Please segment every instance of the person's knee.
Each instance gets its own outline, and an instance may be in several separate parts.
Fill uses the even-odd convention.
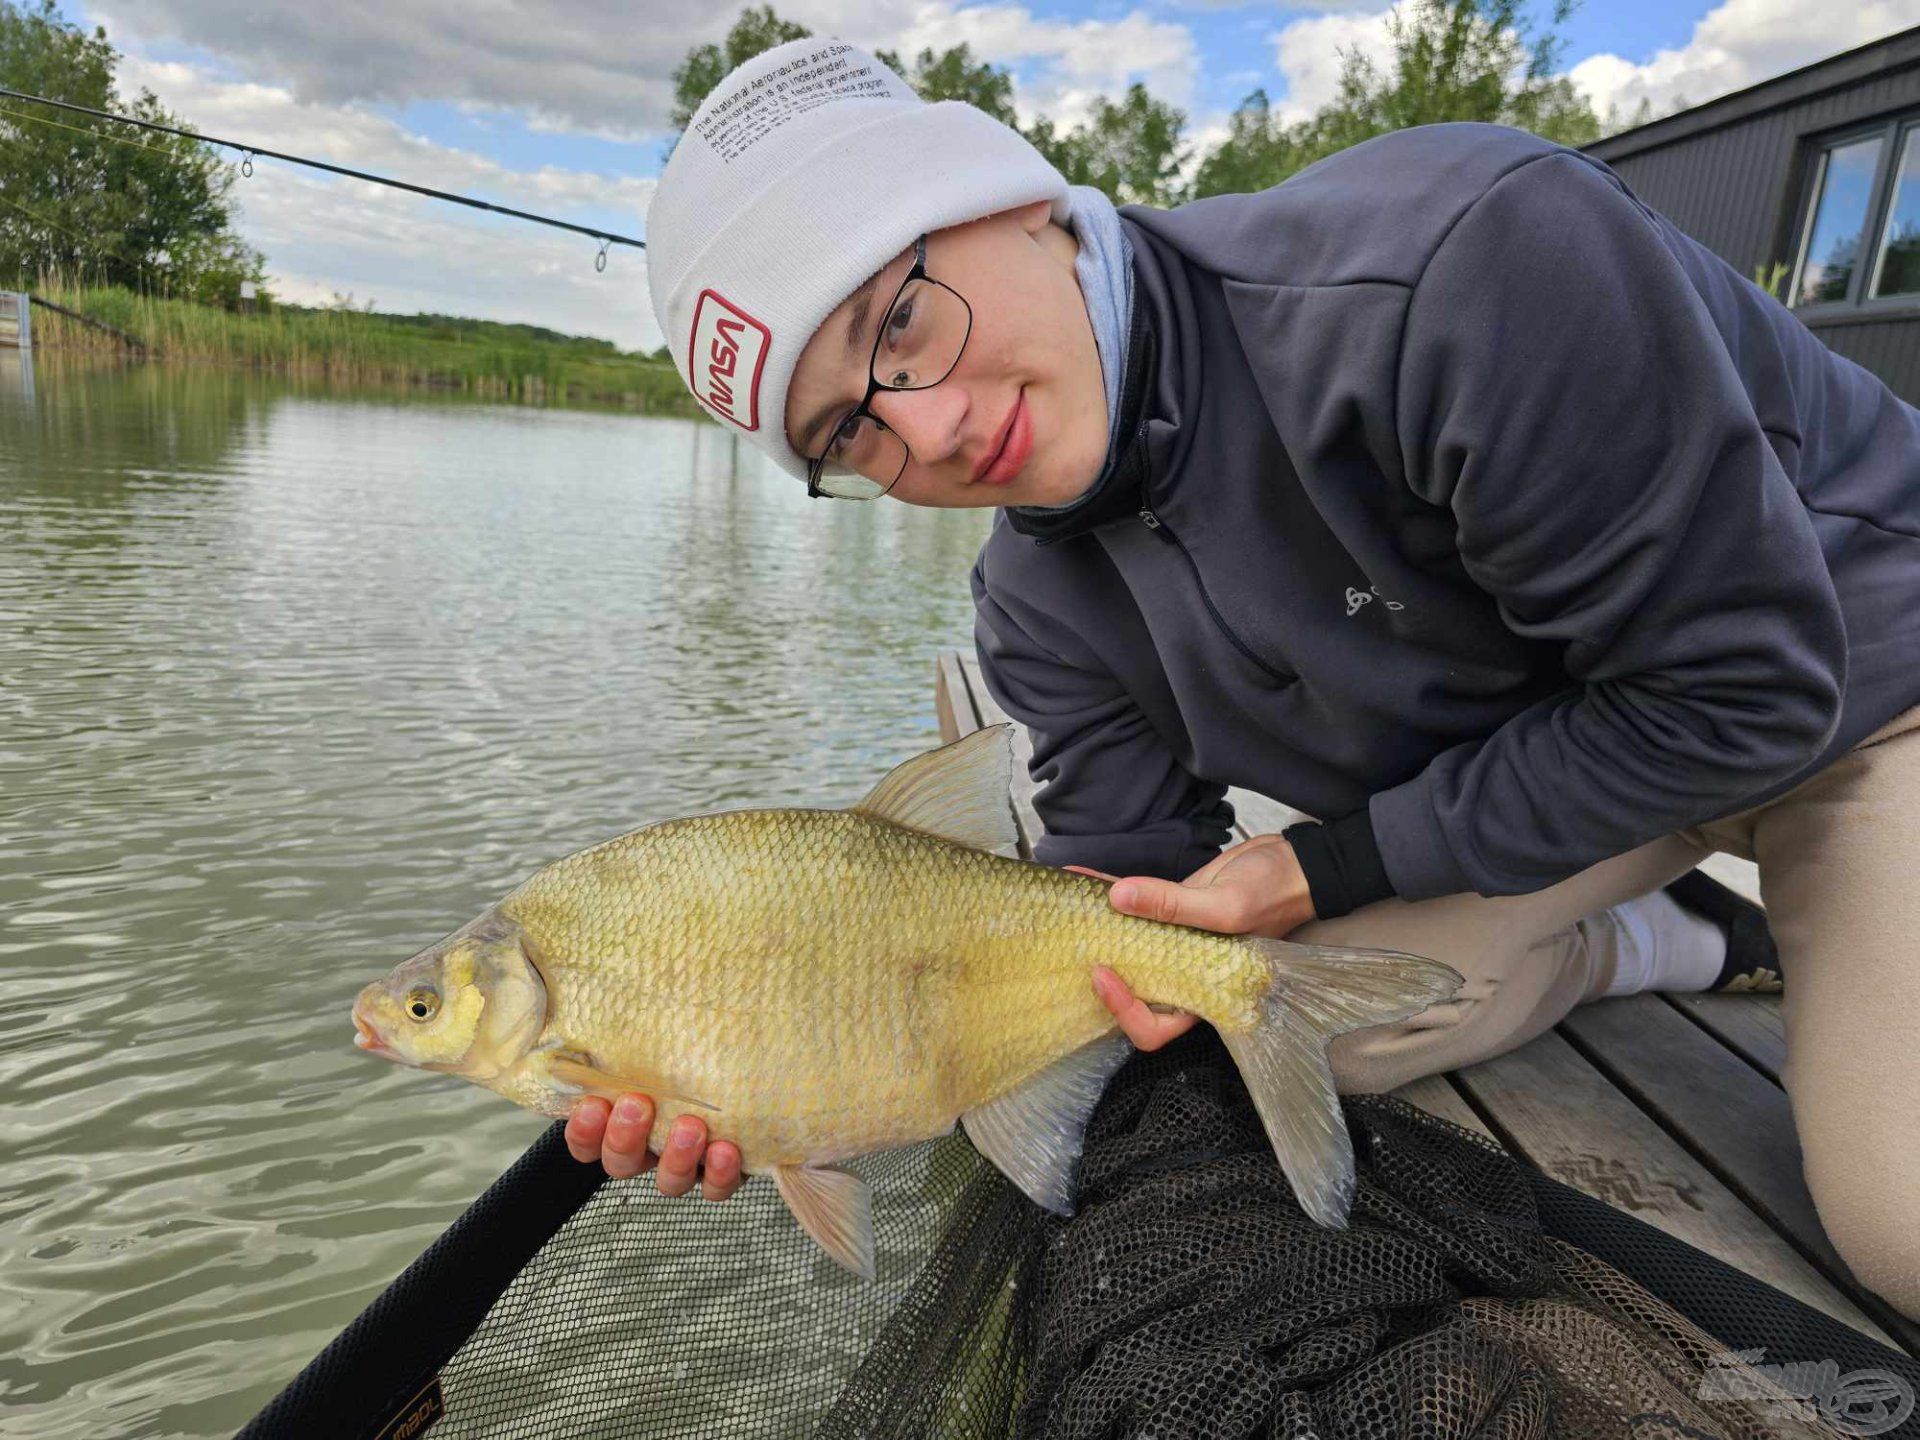
[[[1918,1097],[1913,1081],[1912,1026],[1884,998],[1874,1006],[1810,979],[1786,997],[1787,1056],[1780,1075],[1799,1142],[1803,1175],[1821,1224],[1834,1248],[1858,1280],[1904,1314],[1920,1320],[1920,1151],[1906,1143]]]
[[[1878,1144],[1865,1153],[1806,1154],[1805,1176],[1823,1227],[1831,1243],[1857,1280],[1906,1316],[1920,1321],[1920,1232],[1914,1221],[1920,1214],[1920,1169],[1910,1165],[1886,1166],[1887,1150]]]

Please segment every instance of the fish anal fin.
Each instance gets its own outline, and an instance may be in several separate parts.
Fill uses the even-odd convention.
[[[1013,1089],[962,1116],[966,1134],[975,1147],[1035,1203],[1056,1214],[1072,1214],[1073,1170],[1082,1152],[1085,1128],[1111,1076],[1133,1052],[1132,1042],[1117,1031],[1080,1047]]]
[[[624,1073],[614,1073],[596,1066],[591,1057],[574,1052],[560,1052],[548,1057],[547,1066],[550,1076],[563,1083],[573,1085],[585,1092],[602,1096],[612,1101],[629,1092],[647,1095],[656,1101],[670,1101],[716,1114],[721,1113],[719,1107],[681,1092],[677,1083],[663,1076],[628,1067]]]
[[[837,1264],[871,1281],[877,1274],[871,1194],[865,1182],[852,1172],[837,1168],[779,1164],[772,1172],[776,1187],[799,1225]]]
[[[1253,1029],[1236,1031],[1216,1026],[1250,1093],[1277,1158],[1306,1214],[1325,1227],[1344,1228],[1356,1185],[1353,1150],[1326,1055],[1327,1044],[1336,1034],[1406,1018],[1452,996],[1464,978],[1445,964],[1401,952],[1302,944],[1281,940],[1249,939],[1267,962],[1273,977]]]
[[[1011,804],[1012,726],[1003,722],[977,730],[958,741],[903,762],[885,776],[853,810],[881,820],[1010,857],[1017,854],[1018,838]]]

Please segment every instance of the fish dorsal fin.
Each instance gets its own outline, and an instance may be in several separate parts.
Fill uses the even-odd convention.
[[[871,1281],[877,1276],[871,1196],[868,1187],[857,1175],[839,1168],[779,1164],[772,1171],[776,1187],[801,1227],[837,1264]]]
[[[581,1091],[606,1097],[611,1103],[624,1093],[643,1094],[656,1101],[671,1101],[719,1114],[719,1107],[683,1093],[684,1087],[664,1074],[629,1066],[624,1073],[613,1073],[600,1067],[589,1057],[573,1052],[561,1051],[548,1058],[548,1072],[551,1077],[566,1084],[577,1086]]]
[[[1084,1045],[1019,1086],[962,1116],[967,1136],[980,1152],[1037,1204],[1058,1215],[1072,1214],[1072,1171],[1081,1154],[1086,1125],[1110,1077],[1133,1052],[1132,1042],[1123,1034],[1115,1032]]]
[[[1012,725],[1003,723],[979,729],[958,741],[903,762],[882,779],[853,810],[861,814],[1009,857],[1017,855],[1017,834],[1010,799]]]

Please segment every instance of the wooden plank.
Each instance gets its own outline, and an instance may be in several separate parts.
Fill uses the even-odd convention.
[[[1786,1052],[1786,1041],[1779,993],[1660,992],[1660,998],[1709,1033],[1778,1085]]]
[[[941,651],[936,658],[935,704],[943,740],[950,744],[981,727],[962,669],[959,651]]]
[[[1920,1325],[1906,1319],[1854,1277],[1825,1234],[1804,1179],[1800,1151],[1786,1091],[1652,993],[1595,1001],[1575,1008],[1558,1027],[1591,1063],[1654,1118],[1756,1212],[1814,1262],[1903,1345],[1920,1355]]]
[[[1555,1030],[1513,1050],[1454,1072],[1452,1076],[1506,1146],[1562,1182],[1617,1207],[1787,1293],[1883,1343],[1892,1343],[1883,1328],[1590,1064]]]
[[[1467,1101],[1443,1075],[1430,1075],[1406,1083],[1389,1093],[1427,1112],[1497,1141],[1496,1137]]]
[[[1032,848],[1044,832],[1032,800],[1037,787],[1030,774],[1032,747],[1026,728],[1007,716],[990,694],[980,673],[977,657],[962,655],[960,661],[974,706],[982,725],[1009,723],[1014,726],[1014,767],[1012,795],[1017,824],[1021,834],[1022,857],[1031,858]]]

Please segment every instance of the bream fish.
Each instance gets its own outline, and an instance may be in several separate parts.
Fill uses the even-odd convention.
[[[1354,1159],[1324,1051],[1332,1035],[1410,1016],[1453,994],[1463,978],[1446,965],[1408,954],[1223,935],[1121,914],[1107,902],[1106,882],[1018,858],[1010,801],[1011,727],[999,724],[901,764],[852,809],[744,809],[654,823],[547,865],[478,917],[365,988],[355,1001],[356,1044],[382,1057],[464,1078],[543,1114],[564,1117],[581,1094],[645,1093],[657,1101],[651,1148],[685,1112],[739,1148],[745,1172],[770,1175],[798,1222],[839,1263],[871,1279],[876,1273],[870,1196],[864,1181],[835,1162],[949,1133],[958,1120],[973,1144],[1037,1204],[1066,1215],[1084,1128],[1108,1078],[1133,1050],[1089,982],[1094,965],[1110,966],[1140,998],[1196,1013],[1217,1028],[1244,1078],[1279,1162],[1305,1211],[1323,1225],[1344,1226],[1355,1184]]]

